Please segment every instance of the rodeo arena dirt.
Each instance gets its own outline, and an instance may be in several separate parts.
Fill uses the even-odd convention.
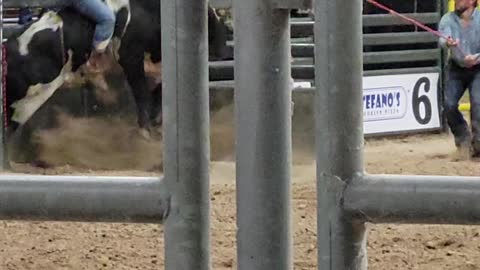
[[[40,175],[151,176],[162,175],[164,146],[162,133],[146,138],[137,132],[135,106],[125,79],[120,76],[117,68],[106,77],[107,87],[85,86],[83,81],[63,86],[51,98],[15,136],[9,146],[11,166],[5,173],[13,172]],[[0,269],[10,270],[95,269],[164,269],[164,225],[149,224],[25,221],[0,221]],[[393,269],[458,270],[480,269],[480,227],[461,225],[421,225],[377,224],[367,223],[367,238],[368,269],[379,270]],[[237,269],[236,232],[236,201],[235,124],[233,92],[229,87],[215,86],[210,91],[210,201],[211,205],[210,232],[211,260],[212,270]],[[367,136],[364,142],[364,169],[371,174],[469,176],[480,176],[480,160],[464,158],[457,153],[452,135],[439,127],[422,132]],[[293,260],[294,270],[317,270],[317,187],[313,92],[299,90],[293,96],[292,133],[292,210]],[[296,57],[302,64],[309,59]],[[469,113],[464,111],[468,119]]]
[[[2,269],[156,269],[163,264],[163,225],[125,224],[28,222],[4,222],[1,232],[0,264]],[[43,134],[45,150],[44,155],[59,166],[51,169],[40,169],[16,163],[16,171],[29,173],[52,174],[131,175],[156,175],[143,171],[149,164],[162,161],[157,157],[162,143],[140,143],[130,149],[112,151],[109,138],[116,137],[118,133],[128,134],[119,121],[105,126],[104,120],[65,118],[62,123],[67,129],[50,130]],[[480,226],[414,225],[378,225],[368,224],[368,249],[370,269],[480,269]],[[211,132],[211,149],[212,161],[210,165],[212,214],[211,227],[212,269],[236,269],[235,180],[234,145],[232,107],[228,107],[212,115]],[[371,173],[436,175],[454,175],[475,176],[480,174],[480,168],[475,160],[457,161],[451,135],[445,134],[430,134],[378,139],[367,139],[365,145],[366,169]],[[294,157],[292,173],[293,189],[294,269],[317,269],[316,248],[316,199],[314,154],[308,140],[300,139],[305,133],[295,133]],[[128,162],[138,162],[138,169],[122,170]],[[90,169],[90,165],[105,166],[109,170]],[[137,159],[143,156],[147,159],[142,165]],[[57,153],[60,146],[65,151],[65,155]],[[81,160],[91,160],[92,164],[83,164]],[[69,133],[61,130],[71,130],[76,132]],[[130,157],[122,159],[123,155]]]

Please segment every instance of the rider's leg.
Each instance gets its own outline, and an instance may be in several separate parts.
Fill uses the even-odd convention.
[[[24,25],[22,24],[26,24],[32,21],[33,17],[32,10],[31,12],[30,8],[20,8],[19,11],[19,24]]]
[[[100,0],[75,0],[71,1],[78,11],[95,21],[97,24],[95,30],[93,41],[93,47],[95,52],[100,53],[104,52],[108,45],[113,35],[115,24],[115,16],[112,10],[104,3]]]

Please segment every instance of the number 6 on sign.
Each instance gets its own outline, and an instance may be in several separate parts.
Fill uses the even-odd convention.
[[[421,87],[423,84],[423,91],[427,94],[430,90],[430,80],[426,77],[421,77],[417,82],[414,87],[412,98],[412,107],[415,118],[417,122],[423,125],[428,124],[432,117],[432,106],[428,96],[420,93]],[[423,114],[420,112],[423,107]]]

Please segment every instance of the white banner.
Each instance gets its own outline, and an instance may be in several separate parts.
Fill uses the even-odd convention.
[[[408,131],[432,129],[441,127],[439,118],[438,87],[439,73],[426,73],[424,74],[388,75],[380,76],[369,76],[363,78],[363,88],[364,134],[391,133]]]

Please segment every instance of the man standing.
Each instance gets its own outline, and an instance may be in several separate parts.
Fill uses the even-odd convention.
[[[480,57],[480,11],[477,10],[477,0],[455,0],[455,10],[444,15],[440,22],[439,31],[450,38],[448,39],[441,38],[439,41],[440,46],[449,49],[449,57],[446,75],[446,84],[444,92],[444,107],[448,124],[455,138],[455,143],[459,152],[463,155],[467,155],[480,156]],[[472,132],[471,134],[467,123],[458,108],[460,98],[461,98],[468,87],[470,95]]]

